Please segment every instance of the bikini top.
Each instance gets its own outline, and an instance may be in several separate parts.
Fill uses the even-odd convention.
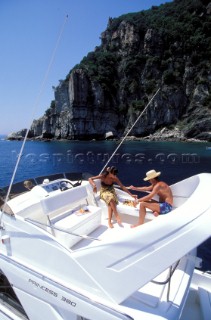
[[[113,182],[112,184],[106,184],[105,182],[101,181],[101,186],[105,187],[109,187],[113,186]]]

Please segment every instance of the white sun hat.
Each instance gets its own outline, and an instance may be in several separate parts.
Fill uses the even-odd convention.
[[[147,181],[149,181],[147,180],[153,179],[157,177],[162,173],[160,172],[156,172],[155,170],[151,170],[146,173],[146,177],[142,180]]]

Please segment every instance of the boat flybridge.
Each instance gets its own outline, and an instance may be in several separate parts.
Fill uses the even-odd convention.
[[[123,224],[114,223],[113,229],[107,228],[107,208],[99,197],[99,192],[94,195],[88,181],[83,181],[70,174],[63,174],[53,179],[49,176],[42,179],[33,180],[34,187],[15,196],[12,191],[7,202],[2,205],[0,228],[1,237],[0,248],[0,320],[12,320],[44,320],[97,320],[184,319],[211,319],[211,277],[209,273],[203,273],[195,269],[197,262],[196,247],[211,236],[211,199],[210,194],[211,174],[202,173],[179,182],[171,186],[174,197],[174,209],[169,214],[155,217],[151,212],[147,212],[145,224],[136,228],[130,228],[131,224],[136,223],[139,212],[138,207],[128,205],[132,199],[129,195],[116,188],[119,200],[118,208]]]

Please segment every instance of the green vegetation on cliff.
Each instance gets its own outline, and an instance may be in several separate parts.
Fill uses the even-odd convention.
[[[133,13],[129,13],[116,18],[109,18],[107,29],[101,35],[101,45],[96,47],[94,51],[87,54],[68,74],[67,78],[56,89],[55,99],[44,115],[48,118],[35,123],[33,128],[35,136],[38,128],[43,132],[57,138],[95,138],[102,137],[107,131],[111,131],[118,135],[123,135],[144,108],[158,88],[161,88],[160,93],[143,119],[136,126],[131,134],[138,136],[145,136],[165,127],[172,128],[178,125],[185,137],[211,141],[211,70],[210,66],[211,58],[211,2],[207,0],[175,0],[158,7],[154,6],[149,10]]]
[[[95,51],[88,54],[74,69],[79,68],[84,69],[93,81],[98,81],[104,89],[113,92],[119,86],[127,86],[129,91],[133,93],[137,92],[140,88],[140,74],[147,63],[148,67],[145,74],[146,86],[146,90],[149,94],[153,88],[152,79],[160,80],[163,75],[163,82],[167,84],[181,83],[184,72],[184,63],[188,62],[189,66],[198,66],[206,75],[206,69],[210,66],[211,48],[211,38],[210,34],[211,26],[211,15],[207,14],[209,1],[207,0],[175,0],[174,2],[165,4],[158,7],[154,6],[149,10],[136,13],[130,13],[114,19],[110,18],[106,34],[106,39],[101,46],[97,47]],[[132,52],[124,50],[124,55],[122,55],[120,46],[112,40],[113,35],[121,26],[122,21],[133,25],[140,38],[137,44],[137,48],[133,48]],[[141,45],[144,40],[145,35],[148,29],[153,30],[154,37],[161,40],[154,44],[160,46],[146,53]],[[123,85],[119,80],[123,76],[127,82]],[[194,73],[192,78],[200,82],[202,75],[195,79]],[[152,69],[157,68],[160,72],[156,75]]]

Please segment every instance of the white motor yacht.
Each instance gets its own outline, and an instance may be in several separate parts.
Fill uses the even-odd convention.
[[[140,320],[177,319],[188,320],[211,319],[211,274],[200,271],[200,262],[197,256],[197,247],[211,236],[211,199],[210,195],[211,173],[202,173],[179,182],[171,186],[174,198],[174,208],[170,213],[156,217],[148,210],[145,223],[139,227],[131,228],[131,224],[137,223],[139,207],[127,204],[134,199],[125,192],[116,188],[119,200],[118,209],[123,223],[114,222],[114,228],[107,228],[107,207],[97,194],[93,194],[89,182],[67,174],[35,180],[31,179],[34,187],[30,190],[21,190],[15,195],[15,184],[6,203],[2,204],[0,216],[0,320],[41,320],[45,319],[52,320]]]

